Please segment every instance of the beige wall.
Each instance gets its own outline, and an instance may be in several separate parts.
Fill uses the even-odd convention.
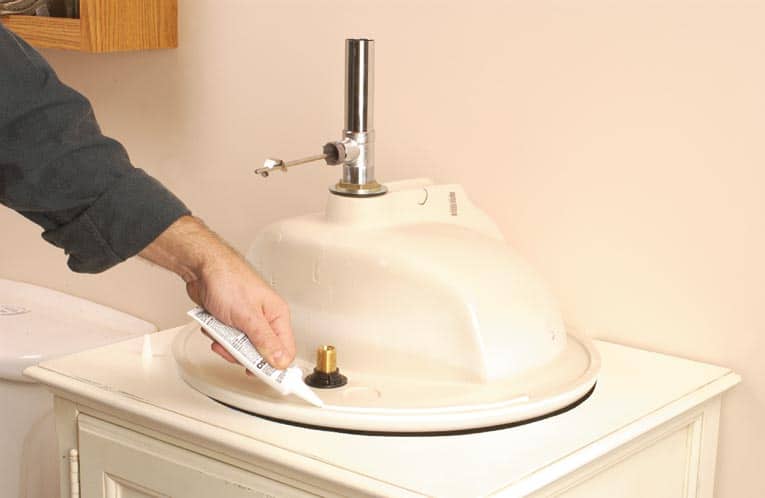
[[[422,176],[463,183],[473,199],[497,220],[510,241],[545,275],[559,296],[568,321],[594,336],[734,367],[745,382],[726,398],[718,474],[718,497],[765,497],[761,472],[765,443],[765,328],[761,314],[765,282],[765,147],[765,64],[765,3],[729,1],[566,2],[366,1],[181,1],[181,49],[170,51],[97,56],[45,51],[62,78],[90,97],[106,132],[124,141],[134,161],[161,179],[236,247],[244,250],[258,227],[271,220],[319,209],[337,170],[315,167],[264,181],[250,173],[268,155],[290,158],[315,151],[325,140],[337,138],[341,122],[343,38],[366,35],[377,39],[377,86],[378,176],[383,180]],[[0,211],[5,243],[0,244],[0,276],[44,284],[132,312],[165,327],[180,323],[188,304],[178,279],[134,260],[98,277],[68,273],[61,253],[40,241],[38,229],[8,210]]]

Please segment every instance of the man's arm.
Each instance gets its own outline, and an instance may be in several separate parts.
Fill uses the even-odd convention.
[[[140,256],[177,274],[186,281],[187,291],[192,300],[222,321],[245,332],[250,338],[258,351],[272,365],[278,368],[286,368],[295,356],[295,347],[287,304],[259,277],[246,261],[200,221],[190,216],[184,216],[176,221],[145,249],[140,252]],[[237,361],[218,344],[213,341],[212,350],[232,362]]]
[[[35,50],[0,25],[0,202],[42,226],[44,239],[61,248],[69,255],[68,264],[73,271],[97,273],[139,253],[145,258],[177,273],[185,280],[190,297],[222,321],[245,331],[264,357],[274,366],[285,367],[294,357],[295,348],[286,303],[257,276],[245,261],[199,221],[191,217],[185,205],[155,179],[131,164],[124,148],[118,142],[102,135],[88,100],[59,81],[54,71]],[[230,360],[234,360],[219,345],[212,349]]]
[[[131,164],[126,152],[119,142],[102,135],[88,100],[59,81],[54,71],[35,50],[0,25],[0,202],[42,226],[44,239],[61,248],[69,255],[68,265],[76,272],[97,273],[135,255],[178,218],[190,213],[186,206],[156,180]]]

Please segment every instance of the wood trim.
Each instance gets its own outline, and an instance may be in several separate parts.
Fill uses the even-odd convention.
[[[89,0],[81,2],[82,39],[83,49],[90,52],[104,52],[166,48],[174,48],[178,46],[177,33],[177,0]]]
[[[56,48],[74,50],[82,50],[81,29],[81,21],[77,19],[57,18],[15,15],[0,18],[1,22],[9,29],[18,35],[30,44],[39,48]]]
[[[80,19],[74,19],[28,16],[7,16],[0,18],[1,22],[32,45],[39,48],[53,48],[101,53],[118,51],[177,48],[178,44],[177,0],[81,0],[80,9]]]

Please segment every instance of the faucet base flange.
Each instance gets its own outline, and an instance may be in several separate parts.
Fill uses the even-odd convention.
[[[348,183],[339,182],[333,186],[329,187],[330,192],[334,194],[351,197],[366,197],[384,195],[388,190],[386,186],[380,184],[375,181],[370,183],[362,184],[361,185]]]

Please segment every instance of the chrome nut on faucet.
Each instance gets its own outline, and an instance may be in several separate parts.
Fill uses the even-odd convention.
[[[359,145],[352,139],[346,138],[341,141],[329,142],[323,146],[323,151],[327,156],[326,161],[328,165],[335,165],[349,163],[356,160],[358,157],[360,152]]]
[[[343,165],[342,178],[329,190],[337,195],[360,197],[381,195],[387,192],[387,188],[376,181],[374,175],[374,140],[373,117],[374,77],[374,41],[367,39],[347,39],[346,46],[345,123],[342,140],[327,143],[323,146],[322,154],[288,162],[277,159],[267,159],[262,168],[254,170],[258,174],[266,178],[274,170],[287,171],[290,167],[323,160],[329,165]]]

